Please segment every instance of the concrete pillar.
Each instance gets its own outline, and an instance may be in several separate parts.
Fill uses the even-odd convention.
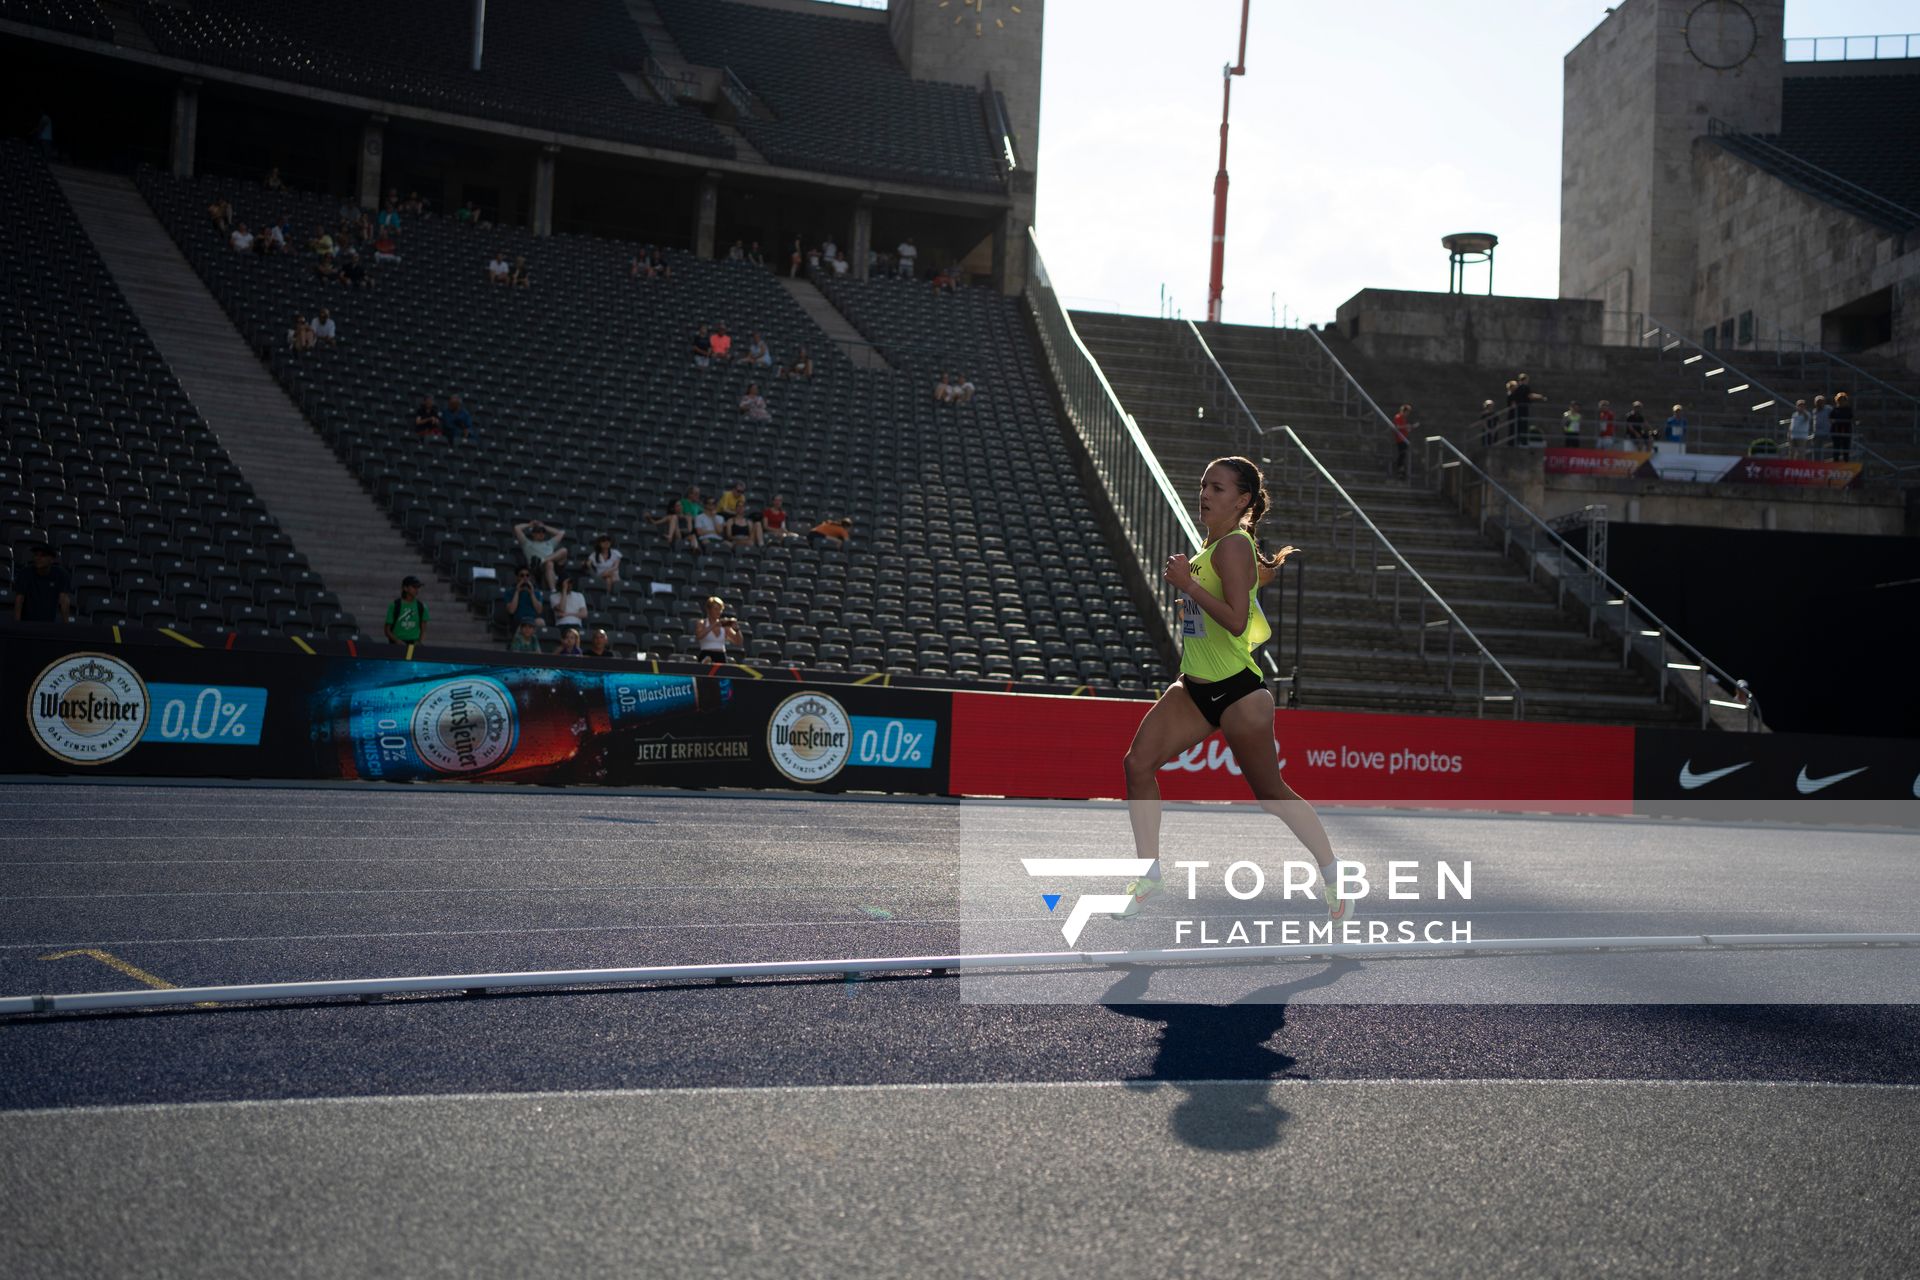
[[[378,208],[380,199],[384,142],[384,126],[388,118],[383,115],[372,115],[363,126],[362,138],[358,157],[357,182],[358,203],[365,210],[372,211]]]
[[[869,278],[869,263],[872,247],[872,221],[873,209],[878,200],[876,195],[868,193],[861,196],[854,207],[849,238],[850,246],[848,251],[851,275],[854,279],[864,281]]]
[[[560,147],[546,143],[536,155],[533,177],[530,225],[535,236],[544,237],[552,235],[552,211],[555,162]]]
[[[197,137],[198,90],[201,81],[193,77],[183,77],[176,88],[170,144],[171,173],[177,178],[191,178],[194,173]]]
[[[720,176],[717,172],[708,171],[702,177],[697,196],[694,250],[697,257],[709,260],[715,256],[715,244],[717,225],[717,210]]]
[[[471,44],[470,71],[481,72],[483,63],[485,20],[485,0],[473,0],[471,20]]]

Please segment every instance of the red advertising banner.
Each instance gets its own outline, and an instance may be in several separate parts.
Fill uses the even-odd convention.
[[[1652,457],[1652,453],[1618,450],[1574,448],[1547,448],[1544,452],[1544,466],[1546,474],[1591,475],[1624,478],[1635,476]]]
[[[1839,488],[1857,487],[1861,481],[1862,464],[1855,462],[1838,462],[1778,457],[1746,457],[1741,459],[1721,477],[1721,483],[1734,483]]]
[[[1634,773],[1634,730],[1624,727],[1307,711],[1277,711],[1274,734],[1288,784],[1312,801],[1397,802],[1581,812],[1630,813]],[[953,694],[950,788],[955,794],[1067,799],[1123,797],[1122,757],[1149,704],[1143,701],[960,693]],[[1250,800],[1250,793],[1224,740],[1216,734],[1160,771],[1162,794],[1172,800]]]

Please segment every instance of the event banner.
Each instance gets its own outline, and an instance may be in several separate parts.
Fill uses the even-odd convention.
[[[1670,448],[1652,453],[1594,449],[1550,448],[1544,450],[1544,469],[1548,475],[1595,475],[1616,478],[1664,479],[1706,483],[1835,488],[1858,487],[1862,471],[1861,463],[1775,457],[1689,453]]]
[[[1594,475],[1615,478],[1630,478],[1640,474],[1653,456],[1651,452],[1578,448],[1547,448],[1544,452],[1544,466],[1547,474],[1577,475]]]
[[[449,663],[229,651],[164,644],[74,642],[56,634],[5,636],[0,663],[0,699],[24,709],[26,733],[8,735],[0,750],[0,769],[13,773],[88,773],[167,777],[336,778],[402,782],[462,780],[942,793],[947,789],[947,693],[849,685],[823,686],[688,674],[655,674],[624,664],[509,665],[480,661]]]
[[[1275,742],[1287,782],[1314,801],[1384,802],[1604,813],[1631,810],[1634,731],[1627,727],[1532,723],[1504,720],[1280,710],[1275,713]],[[959,794],[1036,798],[1123,797],[1122,758],[1146,709],[1142,704],[1107,700],[957,693],[953,695],[951,786]],[[1159,770],[1162,795],[1171,800],[1248,800],[1249,793],[1231,749],[1217,733]]]
[[[1636,733],[1633,793],[1645,805],[1660,801],[1920,801],[1920,738],[1880,738],[1803,734],[1731,733],[1706,730],[1644,729]]]

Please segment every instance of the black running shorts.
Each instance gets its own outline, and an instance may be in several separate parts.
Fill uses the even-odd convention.
[[[1183,675],[1178,679],[1208,723],[1218,728],[1225,710],[1240,699],[1265,687],[1263,679],[1252,669],[1244,669],[1225,679],[1212,682],[1196,682]]]

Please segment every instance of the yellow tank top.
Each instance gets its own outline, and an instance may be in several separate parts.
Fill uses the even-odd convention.
[[[1221,624],[1208,616],[1191,597],[1183,597],[1181,673],[1209,682],[1225,679],[1245,670],[1259,671],[1251,651],[1270,637],[1272,631],[1257,602],[1258,573],[1249,592],[1247,626],[1238,636],[1228,633]],[[1197,585],[1217,598],[1224,598],[1222,580],[1210,561],[1220,542],[1209,545],[1190,560],[1190,569]],[[1243,528],[1227,536],[1242,536],[1258,552],[1250,534]]]

